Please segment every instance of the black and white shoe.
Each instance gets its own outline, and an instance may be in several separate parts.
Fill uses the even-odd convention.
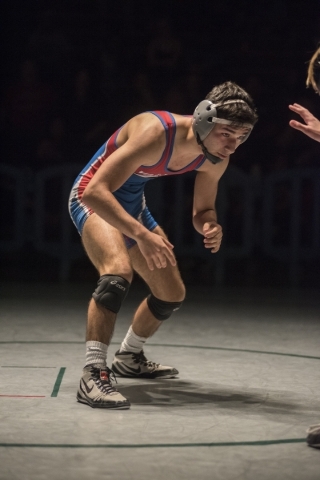
[[[113,387],[111,381],[111,377],[116,381],[115,377],[112,371],[107,367],[104,369],[97,368],[93,366],[88,366],[83,369],[83,375],[80,381],[80,385],[77,394],[77,398],[78,402],[88,405],[93,408],[127,409],[130,408],[130,402]]]
[[[307,431],[307,444],[312,447],[319,448],[320,448],[320,424],[318,424],[316,425],[310,426],[308,430]]]
[[[145,356],[143,350],[138,353],[116,351],[112,366],[112,370],[118,375],[124,377],[149,378],[172,378],[179,374],[178,370],[169,366],[164,366],[148,360]]]

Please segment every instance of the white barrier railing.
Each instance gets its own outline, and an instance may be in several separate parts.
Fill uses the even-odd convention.
[[[168,212],[168,184],[165,179],[156,179],[147,185],[147,204],[160,225],[170,214],[173,227],[169,237],[176,246],[176,255],[204,258],[213,266],[213,283],[220,285],[225,284],[225,261],[230,258],[240,258],[249,257],[257,244],[266,255],[279,260],[284,260],[289,264],[290,281],[292,286],[298,285],[300,278],[300,263],[302,259],[319,258],[320,246],[320,169],[294,169],[281,173],[269,174],[258,187],[254,178],[233,167],[229,167],[227,171],[220,181],[217,202],[219,221],[224,229],[224,242],[219,253],[213,256],[203,247],[202,238],[191,226],[191,210],[193,183],[193,173],[174,177],[170,197],[171,208]],[[59,281],[67,281],[70,277],[70,271],[73,261],[85,255],[83,248],[70,218],[67,206],[69,193],[73,182],[81,168],[77,165],[65,165],[48,167],[28,177],[26,171],[1,164],[0,169],[1,176],[10,180],[10,193],[14,207],[11,236],[3,235],[0,244],[1,252],[20,250],[26,241],[32,242],[35,248],[56,258],[59,262]],[[274,234],[277,223],[276,215],[278,190],[285,182],[288,195],[288,204],[285,218],[288,223],[288,234],[286,240],[279,244]],[[308,241],[303,243],[301,232],[303,200],[302,194],[306,181],[310,183],[309,208],[313,213],[308,218]],[[26,229],[26,196],[28,191],[32,190],[34,206],[31,221]],[[48,218],[54,215],[51,236],[47,234]],[[256,207],[258,198],[263,207]]]
[[[266,254],[276,259],[289,262],[289,275],[291,286],[299,286],[301,260],[315,259],[320,257],[320,168],[297,168],[282,172],[272,173],[265,179],[263,191],[263,206],[262,210],[263,220],[263,249]],[[284,222],[288,223],[282,228],[287,230],[286,241],[277,238],[276,231],[277,226],[275,221],[278,195],[282,195],[282,206]],[[306,210],[304,210],[305,197],[307,201]],[[305,232],[301,231],[306,223]]]
[[[2,252],[5,252],[17,250],[23,246],[26,240],[26,209],[27,195],[30,179],[29,170],[16,168],[9,165],[0,164],[1,187],[2,191],[1,220],[1,233],[0,248]],[[7,221],[9,217],[11,221]]]
[[[79,235],[74,242],[71,236],[75,228],[70,218],[68,210],[68,200],[73,182],[80,170],[80,167],[75,165],[65,165],[63,166],[55,166],[46,168],[36,174],[35,181],[35,219],[34,242],[36,249],[49,254],[59,259],[59,279],[63,282],[69,279],[70,270],[72,262],[83,255],[83,248],[81,244]],[[56,180],[56,187],[55,196],[52,200],[53,206],[53,211],[57,216],[59,223],[57,226],[58,232],[58,239],[54,240],[46,238],[46,220],[47,212],[45,207],[47,196],[47,192],[46,188],[48,181]]]

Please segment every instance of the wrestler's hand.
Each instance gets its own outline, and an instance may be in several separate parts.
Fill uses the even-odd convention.
[[[148,231],[148,235],[144,236],[142,239],[138,239],[137,242],[140,250],[145,259],[150,270],[154,270],[154,267],[159,268],[166,268],[168,260],[172,266],[176,266],[176,260],[172,250],[173,250],[174,246],[165,238],[157,234]]]
[[[222,227],[218,224],[214,222],[206,222],[203,226],[204,244],[205,248],[211,249],[211,253],[215,253],[219,250],[221,243],[223,234],[222,233]]]
[[[320,121],[315,117],[311,114],[309,110],[296,103],[292,104],[294,105],[289,105],[289,109],[300,115],[303,120],[304,120],[305,124],[299,122],[295,120],[290,120],[289,125],[294,128],[302,132],[311,138],[319,142],[320,142]]]

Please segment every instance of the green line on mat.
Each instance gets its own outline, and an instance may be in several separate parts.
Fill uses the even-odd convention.
[[[54,367],[38,366],[30,366],[22,365],[24,366],[12,365],[2,365],[1,368],[32,368],[39,368],[50,369],[54,369],[58,367]]]
[[[23,340],[15,340],[11,341],[0,341],[0,344],[82,344],[85,342],[83,341],[45,341],[39,340],[41,341]]]
[[[262,351],[257,350],[245,349],[236,348],[208,346],[190,345],[163,344],[149,343],[148,342],[148,346],[152,346],[182,348],[203,349],[210,350],[231,351],[247,353],[251,353],[271,355],[288,356],[292,357],[305,358],[311,359],[320,360],[320,357],[306,355],[287,353],[278,352]]]
[[[258,354],[271,355],[286,356],[290,357],[303,358],[315,360],[320,360],[320,357],[307,355],[289,353],[275,352],[255,350],[245,349],[226,347],[222,347],[199,345],[192,345],[174,344],[148,343],[148,346],[160,347],[177,348],[182,348],[201,349],[208,350],[231,351],[237,352]],[[79,344],[83,345],[84,341],[18,341],[0,341],[0,344]],[[120,342],[111,342],[111,345],[118,345]]]
[[[138,448],[174,448],[197,447],[226,447],[233,446],[231,447],[242,446],[262,446],[282,444],[287,444],[302,443],[306,442],[306,438],[298,438],[294,439],[287,439],[271,440],[253,441],[231,442],[221,442],[213,443],[215,442],[203,443],[193,443],[157,444],[33,444],[11,443],[0,443],[0,447],[14,447],[37,448],[109,448],[120,449],[131,448],[129,449]]]
[[[66,368],[67,367],[61,367],[56,380],[51,396],[52,397],[57,397],[62,381]]]

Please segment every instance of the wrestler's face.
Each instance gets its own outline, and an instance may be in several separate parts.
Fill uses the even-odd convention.
[[[210,133],[203,142],[208,151],[212,154],[222,159],[222,160],[228,158],[238,147],[242,143],[246,136],[250,132],[250,128],[237,128],[230,125],[223,125],[217,123],[214,127]]]

